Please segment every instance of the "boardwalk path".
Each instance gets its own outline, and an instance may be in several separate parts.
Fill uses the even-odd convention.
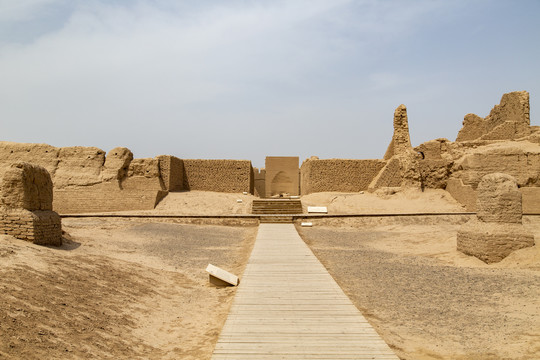
[[[261,224],[253,250],[226,322],[214,351],[212,360],[273,359],[399,359],[364,318],[301,239],[292,224]]]

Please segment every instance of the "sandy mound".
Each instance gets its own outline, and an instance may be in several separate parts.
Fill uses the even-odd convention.
[[[426,189],[424,193],[417,189],[386,188],[378,190],[373,193],[337,193],[331,192],[317,193],[301,196],[302,203],[305,207],[310,206],[327,206],[329,214],[381,214],[404,213],[423,213],[446,212],[461,212],[465,211],[463,206],[453,199],[451,195],[444,190],[436,189]]]
[[[0,359],[90,359],[103,358],[126,359],[209,359],[235,292],[235,288],[216,288],[208,284],[208,276],[204,271],[207,264],[212,263],[240,275],[247,261],[256,233],[256,227],[193,226],[172,223],[89,218],[85,219],[64,219],[63,226],[71,236],[60,249],[38,246],[6,236],[0,238]]]
[[[119,214],[146,214],[169,215],[223,215],[250,214],[253,199],[258,198],[250,194],[246,195],[240,193],[227,193],[204,191],[190,191],[188,192],[171,192],[163,199],[158,204],[155,209],[151,210],[137,211],[127,211],[115,212]]]

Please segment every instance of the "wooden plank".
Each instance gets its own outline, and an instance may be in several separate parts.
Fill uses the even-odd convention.
[[[323,206],[308,206],[307,209],[308,209],[308,213],[322,213],[326,214],[328,212],[327,207]]]
[[[300,238],[292,224],[261,224],[255,245],[226,321],[213,354],[212,360],[237,359],[374,359],[397,360],[397,357],[361,314]]]
[[[226,271],[211,264],[209,264],[206,269],[206,272],[208,272],[210,277],[210,282],[216,285],[220,286],[224,286],[228,285],[237,286],[239,282],[239,278],[233,274]]]

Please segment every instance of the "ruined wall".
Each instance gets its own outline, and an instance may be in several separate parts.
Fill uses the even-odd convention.
[[[494,107],[486,118],[482,118],[474,114],[467,114],[464,119],[462,128],[459,132],[456,141],[467,141],[479,139],[486,140],[511,140],[523,137],[531,134],[530,123],[530,116],[529,93],[525,91],[518,91],[509,93],[503,94],[499,105],[495,105]]]
[[[478,186],[477,193],[477,218],[470,221],[462,226],[457,234],[457,250],[476,257],[487,263],[499,262],[511,253],[516,250],[534,245],[534,235],[525,230],[522,225],[522,195],[518,188],[516,180],[507,174],[493,173],[483,177]]]
[[[195,190],[236,193],[247,192],[253,194],[253,172],[251,162],[247,160],[212,160],[190,159],[183,159],[184,169],[183,186],[184,190]]]
[[[13,163],[5,172],[2,182],[2,190],[0,206],[0,233],[10,235],[23,240],[31,241],[37,244],[50,245],[61,245],[62,239],[61,220],[57,213],[52,211],[53,191],[51,177],[45,168],[24,162]]]
[[[100,212],[124,210],[144,210],[153,209],[158,200],[171,188],[175,191],[181,187],[183,170],[181,160],[173,157],[164,157],[152,159],[133,159],[133,154],[129,149],[120,147],[111,150],[106,156],[103,150],[93,147],[76,147],[56,148],[51,145],[4,142],[0,142],[0,176],[4,176],[12,163],[22,160],[45,167],[51,175],[55,197],[53,203],[55,210],[62,213],[93,212]]]
[[[87,186],[96,184],[102,182],[101,176],[101,172],[105,162],[105,152],[95,147],[77,147],[67,147],[59,149],[58,164],[53,177],[55,188],[63,188],[71,186]]]
[[[359,160],[337,159],[324,159],[322,160],[305,160],[301,167],[301,183],[302,195],[305,195],[316,192],[355,192],[367,190],[370,184],[387,163],[383,160]]]
[[[56,211],[62,214],[95,213],[122,211],[151,210],[167,195],[168,191],[156,190],[126,189],[122,190],[112,188],[108,188],[107,184],[102,184],[88,188],[66,189],[55,190],[53,206]]]
[[[266,170],[265,185],[266,197],[269,198],[276,195],[285,194],[296,196],[299,195],[300,177],[299,170],[299,157],[283,157],[267,156],[265,163],[265,172]]]
[[[453,169],[451,178],[460,178],[465,185],[470,185],[475,189],[483,176],[496,172],[503,172],[516,178],[517,182],[520,187],[531,186],[540,186],[540,152],[540,146],[533,144],[521,144],[505,143],[489,145],[479,148],[457,160]]]
[[[264,198],[266,193],[265,186],[266,173],[265,169],[260,169],[254,168],[254,194],[259,197]]]
[[[164,188],[169,191],[182,191],[183,189],[184,164],[182,160],[176,157],[167,155],[161,155],[156,158],[159,160],[159,165],[161,177],[164,185]]]
[[[387,160],[394,156],[407,154],[412,148],[410,140],[410,136],[409,132],[407,111],[406,106],[402,104],[395,109],[393,121],[394,132],[389,146],[384,156],[384,159]]]
[[[477,198],[476,191],[469,185],[464,185],[461,179],[450,179],[447,184],[446,191],[448,191],[452,197],[456,200],[461,204],[465,206],[466,211],[472,212],[476,212],[476,204]]]
[[[152,177],[162,182],[159,169],[158,160],[138,159],[133,160],[133,155],[128,148],[116,148],[110,151],[106,158],[104,150],[94,147],[70,147],[58,148],[44,144],[0,142],[0,176],[2,177],[12,163],[23,161],[42,166],[49,172],[53,182],[54,189],[76,188],[96,185],[102,183],[111,182],[122,183],[126,178],[140,176],[148,179]],[[149,188],[154,189],[156,181],[147,181]],[[158,190],[167,190],[160,186]]]
[[[128,172],[129,166],[133,158],[133,153],[129,149],[122,147],[118,147],[109,151],[106,157],[101,174],[102,181],[120,181],[126,177]]]
[[[373,191],[380,188],[385,187],[397,187],[401,186],[403,179],[403,175],[401,163],[400,159],[397,157],[392,157],[386,164],[376,177],[372,181],[369,186],[368,190]]]

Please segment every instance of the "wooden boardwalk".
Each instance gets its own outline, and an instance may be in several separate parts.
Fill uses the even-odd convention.
[[[375,331],[357,309],[302,240],[292,224],[261,224],[253,250],[227,319],[213,354],[212,360],[273,359],[399,359]]]

